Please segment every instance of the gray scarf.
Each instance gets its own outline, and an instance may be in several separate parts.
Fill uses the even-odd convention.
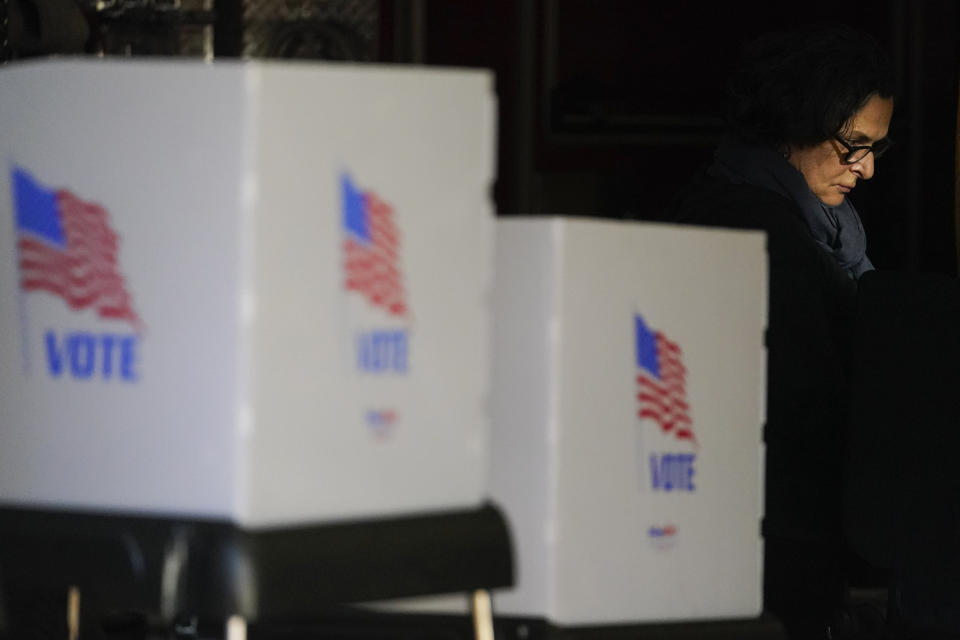
[[[848,197],[837,207],[827,206],[810,190],[802,174],[780,154],[770,148],[749,145],[729,136],[722,141],[715,153],[715,160],[709,170],[710,174],[724,178],[738,184],[744,183],[770,190],[786,197],[797,205],[814,240],[828,253],[855,279],[874,268],[866,254],[866,237],[859,215]]]

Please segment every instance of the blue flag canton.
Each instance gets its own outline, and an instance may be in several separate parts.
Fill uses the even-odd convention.
[[[342,204],[343,208],[343,223],[344,231],[354,236],[356,240],[364,244],[368,244],[372,241],[371,233],[370,216],[364,193],[353,185],[348,174],[342,173],[341,178]]]
[[[639,314],[635,314],[636,358],[638,368],[645,369],[658,380],[661,378],[659,356],[658,356],[656,332],[650,329]]]
[[[62,248],[66,247],[66,239],[62,225],[56,192],[44,188],[22,169],[17,168],[12,170],[11,177],[17,229],[21,232],[29,232],[55,246]]]

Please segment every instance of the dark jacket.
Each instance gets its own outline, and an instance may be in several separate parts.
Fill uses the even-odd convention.
[[[794,637],[823,637],[823,630],[843,602],[845,550],[842,533],[842,481],[848,409],[850,356],[857,284],[813,239],[793,201],[763,187],[733,183],[704,171],[676,199],[667,215],[674,221],[709,226],[763,230],[767,233],[769,260],[769,311],[767,335],[767,420],[764,431],[766,445],[764,607],[781,618]]]
[[[668,215],[675,221],[702,225],[766,230],[770,260],[770,293],[767,341],[768,355],[768,395],[765,437],[767,448],[765,530],[766,535],[827,541],[841,536],[840,487],[848,386],[847,371],[857,284],[812,239],[795,204],[783,196],[760,187],[732,183],[704,172],[675,201]]]

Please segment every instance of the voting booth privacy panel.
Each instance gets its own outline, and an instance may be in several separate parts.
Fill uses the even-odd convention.
[[[474,506],[483,500],[487,466],[485,401],[489,395],[493,218],[488,194],[493,175],[495,111],[491,75],[478,71],[434,71],[294,64],[57,61],[23,64],[0,73],[0,503],[212,517],[254,527]]]
[[[761,538],[765,375],[764,333],[767,309],[767,263],[762,233],[647,224],[537,218],[498,220],[491,493],[506,514],[518,552],[517,586],[494,595],[498,614],[543,617],[558,625],[589,625],[684,619],[758,616],[761,608],[762,542]]]

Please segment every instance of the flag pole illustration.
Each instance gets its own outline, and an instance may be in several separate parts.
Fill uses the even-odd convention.
[[[20,286],[17,293],[21,331],[21,359],[23,372],[28,375],[31,373],[31,364],[29,344],[30,333],[28,323],[28,316],[26,308],[26,294]]]

